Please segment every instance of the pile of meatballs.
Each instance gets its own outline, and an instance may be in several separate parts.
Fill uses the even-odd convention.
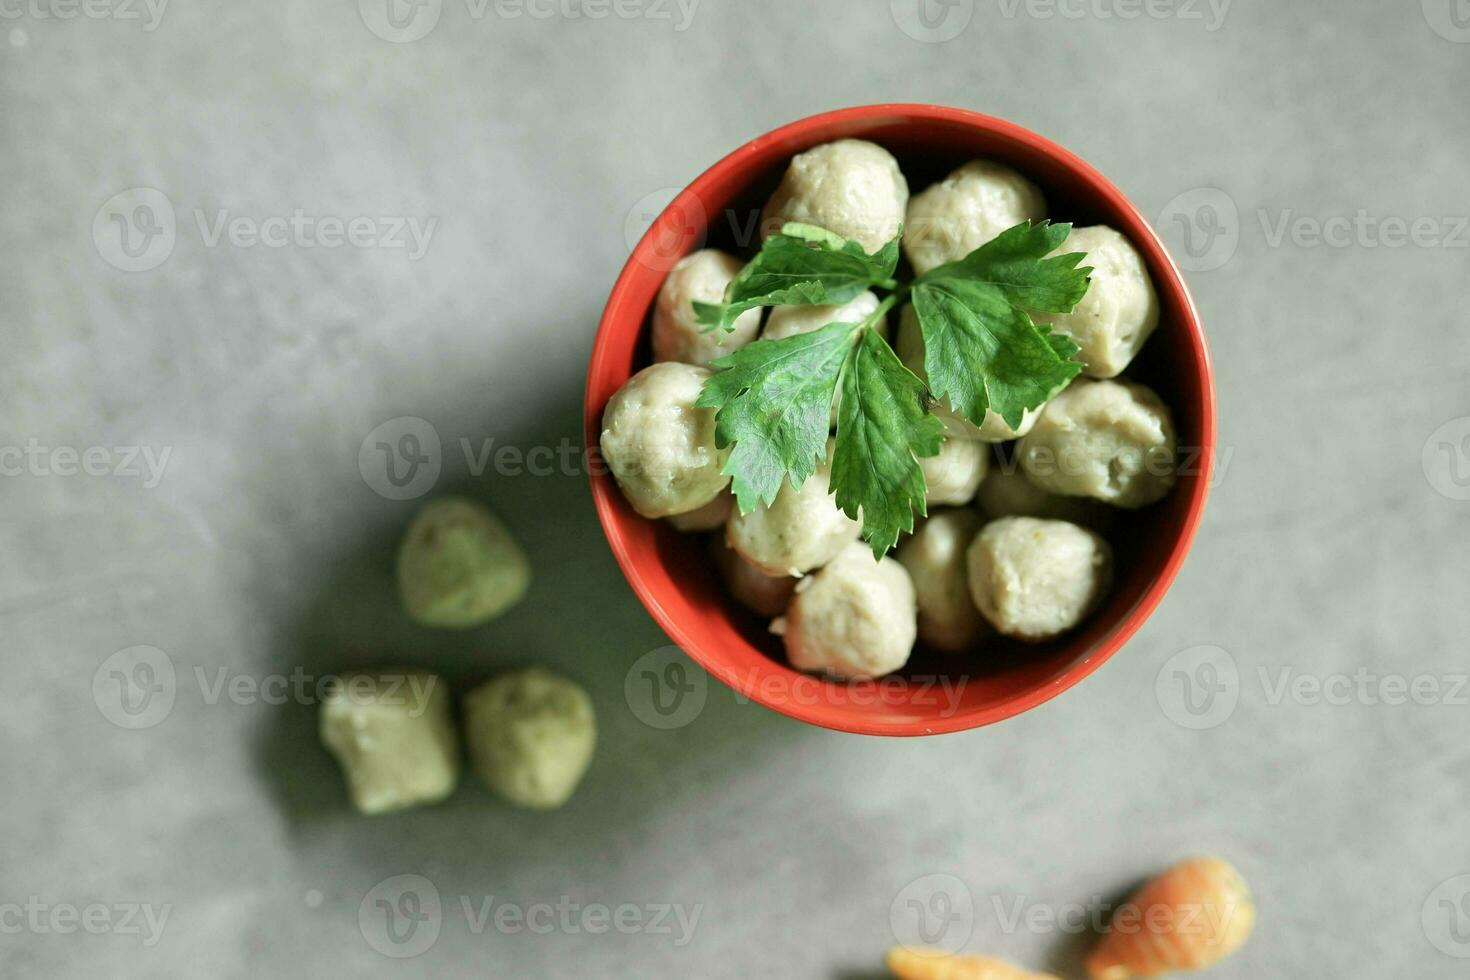
[[[734,600],[773,623],[793,667],[845,680],[878,678],[904,668],[917,642],[947,653],[979,652],[997,634],[1028,642],[1048,641],[1078,626],[1101,602],[1112,581],[1112,551],[1104,537],[1111,508],[1138,509],[1163,499],[1175,481],[1176,437],[1169,409],[1152,389],[1120,377],[1159,323],[1158,300],[1145,263],[1128,239],[1109,226],[1074,227],[1059,253],[1083,252],[1093,270],[1087,295],[1071,314],[1032,314],[1078,343],[1084,374],[1013,428],[992,412],[978,426],[942,401],[931,406],[947,432],[940,454],[919,460],[927,483],[928,518],[879,561],[859,538],[861,524],[839,510],[829,488],[831,453],[800,488],[785,484],[772,504],[742,515],[732,503],[724,453],[715,446],[715,411],[694,406],[713,360],[747,344],[794,336],[834,322],[859,322],[877,310],[878,298],[869,291],[840,306],[781,306],[744,312],[731,331],[708,331],[694,319],[693,301],[718,303],[743,262],[714,248],[695,251],[672,268],[658,296],[652,319],[653,364],[637,373],[609,400],[602,419],[601,452],[628,503],[645,517],[666,520],[680,532],[711,532],[711,554]],[[906,179],[890,152],[870,142],[845,138],[796,155],[761,215],[766,235],[793,221],[816,225],[875,250],[903,230],[903,253],[917,274],[963,257],[1012,226],[1047,217],[1043,194],[1027,177],[996,161],[974,160],[910,198]],[[894,349],[910,370],[924,377],[923,340],[913,308],[899,310]]]

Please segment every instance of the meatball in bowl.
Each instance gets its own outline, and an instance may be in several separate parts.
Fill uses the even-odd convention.
[[[1024,712],[1072,687],[1120,649],[1160,603],[1189,550],[1209,488],[1215,426],[1210,361],[1200,320],[1175,264],[1137,209],[1103,175],[1062,147],[1009,122],[960,109],[923,105],[878,105],[839,110],[797,121],[746,143],[699,176],[655,219],[614,284],[594,342],[584,405],[587,444],[602,451],[591,478],[595,506],[613,552],[636,594],[671,638],[709,673],[750,699],[810,724],[867,735],[925,735],[975,728]],[[918,488],[911,518],[895,529],[852,504],[850,461],[862,398],[849,383],[803,411],[811,457],[804,473],[751,494],[751,454],[731,456],[741,432],[708,396],[712,380],[754,350],[766,357],[847,334],[918,396],[914,443],[895,450]],[[1078,291],[1062,306],[1041,290],[1012,290],[1022,341],[1041,341],[1064,369],[1023,403],[959,397],[941,353],[948,343],[919,287],[983,274],[1027,234],[1055,280],[1073,275]],[[734,304],[764,247],[789,240],[820,250],[842,250],[883,271],[821,294],[795,290],[747,309]],[[997,396],[1021,384],[962,358]],[[709,310],[722,304],[730,315],[710,330]]]

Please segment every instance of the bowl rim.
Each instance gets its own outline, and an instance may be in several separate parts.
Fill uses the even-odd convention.
[[[871,719],[861,715],[821,713],[812,705],[764,697],[758,682],[704,651],[649,587],[614,517],[613,495],[619,492],[605,465],[589,466],[589,480],[599,523],[622,572],[643,605],[675,644],[711,675],[747,699],[792,718],[825,729],[867,735],[913,737],[953,733],[994,724],[1030,710],[1062,694],[1096,671],[1128,642],[1154,612],[1177,577],[1201,523],[1213,475],[1216,440],[1216,414],[1213,367],[1196,303],[1175,261],[1149,221],[1123,192],[1091,164],[1052,140],[1008,120],[967,109],[926,103],[878,103],[835,109],[803,117],[759,135],[721,157],[682,189],[645,231],[620,270],[605,302],[593,343],[584,392],[584,435],[587,453],[599,453],[602,406],[591,403],[607,352],[606,338],[614,328],[613,311],[642,266],[638,256],[649,246],[664,213],[692,194],[697,196],[716,176],[744,165],[744,159],[774,143],[798,141],[813,130],[895,116],[947,122],[990,133],[1045,155],[1079,177],[1088,195],[1132,218],[1144,237],[1133,242],[1168,280],[1168,290],[1179,299],[1183,315],[1176,327],[1189,333],[1190,365],[1200,384],[1201,439],[1198,477],[1191,481],[1182,526],[1156,576],[1139,599],[1089,653],[1050,680],[988,706],[947,716],[897,722]],[[816,683],[838,683],[813,676]]]

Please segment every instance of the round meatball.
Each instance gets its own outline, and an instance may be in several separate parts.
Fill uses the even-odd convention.
[[[985,442],[1002,442],[1017,438],[1029,432],[1040,413],[1040,407],[1024,413],[1020,427],[1013,430],[995,411],[987,411],[984,424],[977,426],[951,407],[947,399],[935,401],[932,411],[943,423],[948,435]],[[924,368],[924,342],[916,311],[912,305],[906,305],[900,315],[900,324],[894,351],[908,368],[927,383],[927,375]]]
[[[722,538],[711,539],[714,556],[729,593],[737,602],[759,615],[769,618],[780,616],[785,610],[799,580],[788,575],[774,576],[768,575],[735,552]]]
[[[715,410],[695,407],[704,380],[712,375],[708,369],[680,363],[666,362],[649,366],[636,374],[609,400],[603,414],[600,444],[603,457],[629,503],[644,517],[662,517],[690,512],[709,504],[729,484],[729,476],[721,472],[727,453],[720,452],[715,445]]]
[[[942,509],[932,514],[897,550],[896,558],[910,574],[917,597],[917,625],[919,638],[928,645],[945,652],[965,652],[973,649],[992,629],[976,607],[969,590],[966,551],[981,527],[981,519],[974,511],[962,509]]]
[[[932,505],[957,505],[969,503],[974,497],[989,466],[989,445],[961,437],[945,437],[938,455],[920,458],[919,462],[926,481],[926,502]]]
[[[1021,516],[1063,520],[1097,529],[1107,522],[1108,509],[1096,501],[1050,493],[1034,485],[1016,465],[994,466],[979,487],[975,501],[985,516],[991,519],[1014,516]]]
[[[766,574],[773,576],[800,576],[831,561],[847,544],[858,537],[862,525],[842,512],[829,488],[832,449],[829,441],[827,458],[797,490],[785,481],[770,508],[760,504],[748,514],[741,514],[738,507],[732,511],[726,526],[727,540],[738,553]]]
[[[859,323],[877,310],[880,301],[872,291],[864,291],[845,304],[837,305],[781,305],[771,309],[761,336],[765,340],[777,340],[812,332],[831,323]],[[881,317],[874,327],[880,335],[887,339],[886,317]]]
[[[1049,321],[1057,331],[1068,336],[1079,345],[1086,375],[1099,378],[1115,377],[1127,367],[1159,322],[1159,307],[1155,289],[1141,255],[1121,233],[1104,225],[1074,228],[1057,253],[1086,252],[1082,265],[1093,267],[1089,289],[1071,314],[1037,313],[1035,319]]]
[[[670,516],[666,519],[675,529],[683,533],[691,533],[715,530],[723,526],[732,508],[733,496],[728,489],[714,498],[711,502],[695,510]]]
[[[1046,216],[1044,196],[1035,185],[1011,168],[989,160],[975,160],[966,164],[913,197],[908,206],[904,231],[904,252],[917,273],[921,274],[940,265],[959,260],[1008,229],[1025,221],[1038,221]]]
[[[693,307],[693,301],[722,303],[726,287],[742,268],[741,260],[715,249],[703,249],[690,254],[678,262],[669,273],[660,290],[654,309],[652,328],[652,347],[655,362],[674,361],[702,366],[756,339],[761,330],[761,312],[759,308],[746,311],[737,318],[731,331],[710,328],[697,322]]]
[[[545,670],[532,667],[493,679],[472,691],[465,699],[465,735],[473,767],[487,786],[514,804],[535,809],[554,809],[567,802],[592,761],[596,741],[596,722],[590,697],[578,684]]]
[[[400,546],[395,563],[399,596],[408,615],[422,626],[446,629],[470,629],[491,620],[521,600],[530,586],[531,570],[525,553],[504,524],[489,510],[473,500],[451,497],[430,501],[414,518]]]
[[[1080,379],[1048,403],[1032,431],[1019,444],[1019,458],[1028,478],[1041,489],[1060,494],[1089,497],[1121,507],[1138,508],[1165,497],[1175,482],[1176,437],[1169,409],[1150,388],[1136,383]]]
[[[905,666],[917,637],[915,588],[903,566],[891,558],[875,559],[867,544],[856,542],[848,545],[828,566],[800,582],[787,612],[784,640],[789,661],[796,669],[821,672],[843,679],[865,679],[881,677]]]
[[[844,139],[814,147],[793,157],[781,182],[763,209],[761,224],[764,235],[776,233],[788,221],[815,225],[862,245],[871,254],[898,235],[903,223],[908,197],[908,185],[894,157],[884,148],[864,140]]]
[[[1100,602],[1111,582],[1111,548],[1097,534],[1067,522],[1010,516],[987,524],[975,538],[967,552],[968,582],[974,604],[999,632],[1028,642],[1050,639],[1078,625]]]

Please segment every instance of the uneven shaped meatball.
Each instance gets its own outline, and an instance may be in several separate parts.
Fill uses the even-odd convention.
[[[932,185],[912,198],[907,209],[903,243],[905,254],[917,273],[921,274],[940,265],[959,260],[1008,229],[1024,221],[1038,221],[1046,216],[1043,194],[1032,182],[1008,166],[987,160],[974,160],[958,168],[942,181]]]
[[[978,489],[975,501],[985,516],[990,519],[1013,516],[1034,517],[1067,521],[1102,531],[1109,522],[1110,509],[1095,500],[1055,494],[1042,489],[1031,482],[1016,463],[1005,466],[993,466]]]
[[[713,249],[701,249],[681,259],[669,273],[660,290],[654,309],[652,328],[652,343],[655,362],[675,361],[702,366],[756,339],[761,330],[761,309],[748,310],[736,319],[733,330],[710,329],[697,322],[693,307],[693,301],[718,303],[723,300],[726,287],[742,268],[742,262],[733,256]]]
[[[423,626],[447,629],[469,629],[491,620],[522,599],[530,585],[531,569],[525,554],[506,526],[487,508],[469,499],[450,497],[432,501],[421,510],[411,524],[397,554],[396,575],[401,600],[408,615]]]
[[[1041,489],[1060,494],[1089,497],[1121,507],[1138,508],[1164,498],[1175,482],[1176,435],[1169,410],[1152,389],[1140,384],[1107,380],[1079,379],[1048,403],[1035,427],[1019,444],[1019,458],[1028,478]]]
[[[976,536],[967,553],[969,586],[974,604],[999,632],[1026,641],[1047,640],[1075,627],[1099,604],[1111,581],[1112,554],[1107,542],[1094,533],[1070,523],[1013,516],[992,521]]]
[[[727,540],[738,553],[766,574],[774,576],[798,576],[826,564],[860,534],[861,524],[846,516],[837,505],[829,486],[833,447],[829,440],[826,459],[797,490],[785,481],[770,508],[760,504],[748,514],[741,514],[738,507],[732,510],[726,529]]]
[[[932,411],[942,421],[948,435],[992,443],[1006,441],[1020,437],[1030,431],[1040,413],[1040,408],[1025,412],[1019,428],[1013,429],[995,411],[987,411],[984,424],[978,427],[951,407],[947,399],[935,402]],[[905,305],[900,315],[900,324],[894,350],[908,368],[919,377],[928,381],[924,366],[924,342],[917,314],[912,305]]]
[[[837,305],[781,305],[771,309],[760,338],[764,340],[777,340],[811,332],[834,322],[858,323],[876,311],[879,305],[878,297],[870,291],[864,291],[845,304]],[[886,316],[878,320],[875,327],[878,333],[887,339]]]
[[[680,363],[667,362],[652,365],[635,374],[609,401],[603,414],[600,444],[603,457],[627,500],[644,517],[662,517],[690,512],[709,504],[728,484],[730,478],[721,472],[727,453],[718,451],[715,444],[715,410],[694,407],[704,381],[711,373],[708,369]]]
[[[896,557],[909,573],[917,596],[918,614],[918,635],[927,645],[949,652],[966,652],[974,649],[981,640],[993,631],[976,607],[969,590],[966,551],[983,524],[979,515],[969,509],[941,509],[932,513],[913,534],[898,547]]]
[[[1081,265],[1093,267],[1089,288],[1077,307],[1069,314],[1040,313],[1032,315],[1038,322],[1049,321],[1057,331],[1072,338],[1082,348],[1079,357],[1086,362],[1085,375],[1108,379],[1121,373],[1134,358],[1159,322],[1159,304],[1153,283],[1141,255],[1124,235],[1105,225],[1074,228],[1057,253],[1085,252]]]
[[[465,734],[473,766],[487,786],[515,804],[534,809],[552,809],[563,805],[570,797],[591,763],[596,743],[596,723],[591,700],[579,684],[543,669],[532,667],[494,678],[472,691],[465,699]]]
[[[442,800],[456,787],[460,767],[458,739],[451,717],[447,683],[437,675],[413,668],[385,668],[345,673],[334,678],[323,699],[319,719],[320,739],[342,767],[354,806],[364,814],[377,814]]]
[[[939,455],[919,458],[919,462],[925,478],[927,490],[926,499],[929,505],[959,505],[969,503],[974,497],[989,467],[991,450],[987,444],[957,436],[947,436],[944,440]]]
[[[785,647],[791,664],[799,670],[818,671],[843,679],[865,679],[881,677],[905,666],[917,637],[915,588],[903,566],[890,557],[876,560],[866,543],[851,543],[822,570],[800,582],[787,612],[784,634]]]
[[[695,510],[670,516],[666,519],[674,528],[682,533],[692,533],[714,530],[723,527],[733,506],[733,494],[726,488],[708,504]]]
[[[775,234],[787,221],[812,224],[859,243],[871,254],[898,235],[903,223],[909,193],[906,181],[891,153],[874,143],[855,139],[844,139],[811,148],[793,157],[781,182],[763,209],[761,223],[763,235]]]
[[[759,615],[769,618],[780,616],[785,610],[799,580],[788,575],[770,576],[734,551],[721,537],[712,538],[711,548],[729,594],[739,603]]]

